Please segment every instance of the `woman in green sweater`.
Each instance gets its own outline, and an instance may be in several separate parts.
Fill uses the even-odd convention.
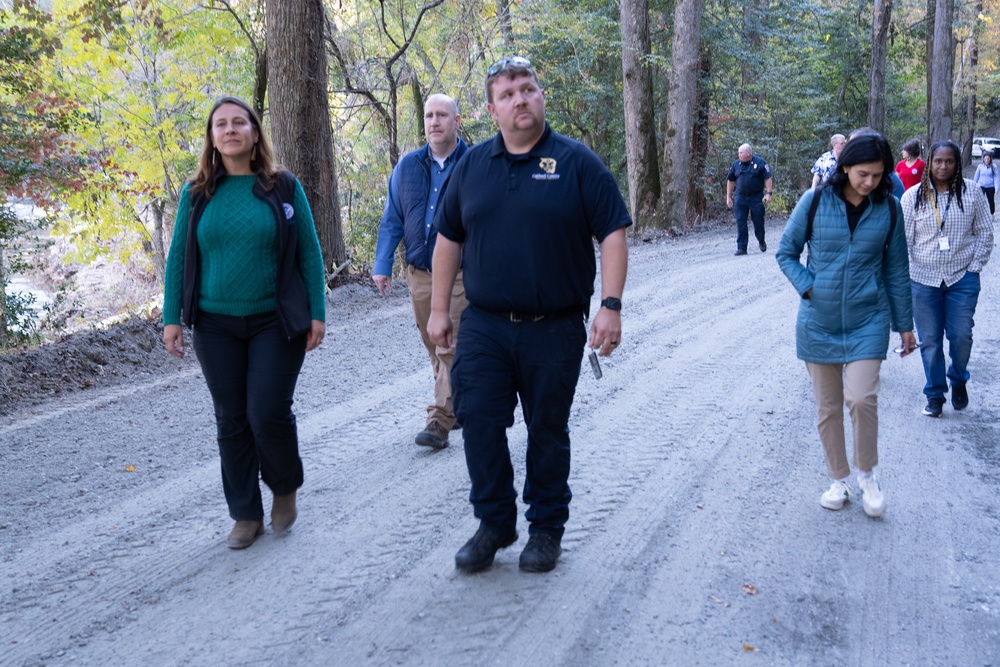
[[[260,478],[273,492],[272,529],[277,535],[287,530],[296,519],[296,492],[303,482],[303,467],[299,456],[295,417],[291,409],[295,387],[305,354],[320,345],[325,333],[325,270],[309,204],[297,178],[274,163],[272,150],[253,109],[240,99],[225,96],[216,102],[210,112],[198,171],[181,192],[166,273],[163,314],[165,347],[172,356],[184,357],[181,322],[193,327],[193,344],[213,399],[225,497],[235,524],[226,542],[231,549],[248,548],[264,530]]]

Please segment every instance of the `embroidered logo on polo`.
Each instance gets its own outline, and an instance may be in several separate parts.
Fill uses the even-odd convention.
[[[532,178],[536,180],[558,180],[561,175],[555,173],[557,165],[555,158],[541,158],[539,162],[539,167],[545,172],[532,174]]]

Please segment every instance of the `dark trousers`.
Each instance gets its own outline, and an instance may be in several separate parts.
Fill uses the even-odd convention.
[[[756,240],[760,243],[765,243],[765,231],[764,222],[765,208],[761,199],[753,200],[738,198],[734,202],[733,211],[738,230],[737,243],[737,250],[746,250],[748,245],[748,216],[752,219]]]
[[[989,206],[991,214],[992,216],[995,212],[995,187],[981,187],[982,191],[985,193]]]
[[[303,467],[299,456],[295,416],[292,412],[293,395],[305,353],[306,339],[304,335],[289,342],[283,334],[276,313],[237,317],[201,312],[195,325],[193,343],[214,403],[224,491],[231,517],[237,520],[256,520],[264,516],[259,479],[263,479],[275,495],[288,495],[303,484]]]
[[[514,423],[514,411],[519,397],[528,433],[526,468],[523,498],[529,508],[526,514],[532,532],[547,532],[561,537],[568,517],[571,492],[568,483],[570,460],[569,416],[580,371],[587,333],[581,316],[547,317],[535,322],[512,323],[509,318],[469,306],[463,314],[452,371],[452,384],[456,416],[463,425],[466,461],[472,483],[470,498],[476,516],[485,524],[504,531],[517,523],[516,494],[506,431]]]

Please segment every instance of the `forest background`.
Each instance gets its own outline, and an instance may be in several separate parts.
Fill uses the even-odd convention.
[[[724,217],[725,175],[744,141],[772,165],[776,211],[789,210],[811,181],[810,169],[833,135],[866,125],[882,130],[896,150],[907,140],[953,139],[963,146],[967,165],[973,136],[996,136],[1000,112],[1000,0],[429,0],[423,3],[388,0],[51,0],[0,0],[0,185],[8,202],[0,211],[0,349],[22,348],[124,312],[156,311],[179,192],[196,167],[212,100],[231,93],[253,102],[271,133],[278,159],[302,179],[314,210],[331,284],[368,275],[389,175],[401,155],[423,144],[422,100],[443,91],[459,101],[463,138],[474,144],[494,134],[482,87],[486,67],[503,56],[530,57],[547,92],[547,117],[554,129],[585,142],[609,165],[635,217],[634,235],[684,231]],[[9,289],[10,276],[21,273],[43,283],[56,297],[36,323],[29,294]]]

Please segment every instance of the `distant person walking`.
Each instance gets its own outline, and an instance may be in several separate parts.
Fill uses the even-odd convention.
[[[1000,168],[993,163],[993,157],[991,152],[983,150],[981,163],[977,167],[973,181],[977,185],[981,188],[987,199],[991,216],[995,214],[995,194],[998,183],[1000,183]]]
[[[902,205],[905,222],[915,323],[921,342],[921,353],[926,381],[923,391],[928,400],[922,414],[940,418],[950,380],[952,404],[955,410],[964,410],[969,404],[967,385],[971,375],[967,369],[973,342],[974,317],[980,291],[980,273],[988,262],[994,245],[993,221],[986,198],[973,182],[961,176],[961,148],[951,141],[940,141],[930,147],[929,164],[922,183],[903,194]],[[948,339],[950,365],[945,369],[944,337]]]
[[[834,134],[830,139],[831,150],[823,153],[816,161],[811,171],[813,174],[813,178],[811,187],[815,189],[819,185],[827,180],[834,172],[836,168],[837,159],[847,141],[843,134]]]
[[[403,239],[407,269],[407,281],[416,327],[430,358],[434,382],[434,401],[427,408],[425,428],[415,436],[415,444],[441,450],[449,445],[449,433],[456,424],[452,403],[450,372],[455,349],[437,347],[428,335],[426,325],[430,315],[432,282],[431,261],[437,234],[433,219],[446,183],[455,165],[468,149],[467,145],[457,134],[461,120],[456,102],[445,94],[434,94],[424,104],[424,128],[428,143],[404,156],[395,167],[390,179],[387,199],[379,230],[372,279],[383,297],[392,287],[391,281],[393,258],[397,245]],[[452,290],[451,314],[456,326],[467,303],[461,270]]]
[[[753,155],[750,144],[744,144],[739,147],[738,154],[739,159],[734,162],[727,176],[727,207],[733,210],[737,228],[737,248],[734,255],[747,255],[748,237],[748,215],[752,220],[755,234],[761,253],[766,251],[764,218],[765,212],[765,204],[770,203],[772,196],[772,174],[767,162],[762,158]]]
[[[912,139],[903,145],[901,152],[904,159],[897,163],[895,170],[900,179],[905,191],[921,182],[925,167],[924,161],[920,158],[921,150],[921,145],[919,139]]]
[[[885,359],[891,330],[899,331],[903,357],[915,349],[906,246],[899,203],[891,194],[892,153],[888,143],[881,135],[869,134],[850,139],[839,158],[837,170],[826,183],[804,195],[795,207],[784,230],[776,257],[781,269],[801,297],[796,326],[796,349],[812,380],[818,412],[818,428],[832,485],[820,498],[821,507],[839,511],[851,495],[850,466],[847,460],[843,411],[846,403],[853,427],[853,456],[865,513],[875,518],[885,513],[886,501],[875,469],[878,462],[878,397],[881,363]],[[810,247],[806,266],[800,262],[806,243]],[[813,221],[808,220],[811,207],[816,212]]]
[[[260,478],[273,492],[271,519],[275,534],[287,530],[297,518],[296,492],[303,482],[303,465],[299,455],[295,417],[291,409],[295,387],[306,352],[317,348],[325,335],[325,282],[323,260],[309,204],[299,180],[275,164],[271,148],[255,111],[240,98],[222,97],[209,112],[198,170],[181,192],[167,267],[163,311],[165,348],[178,359],[184,356],[181,321],[194,328],[193,344],[214,404],[224,492],[234,526],[226,541],[231,549],[248,548],[264,530]]]

